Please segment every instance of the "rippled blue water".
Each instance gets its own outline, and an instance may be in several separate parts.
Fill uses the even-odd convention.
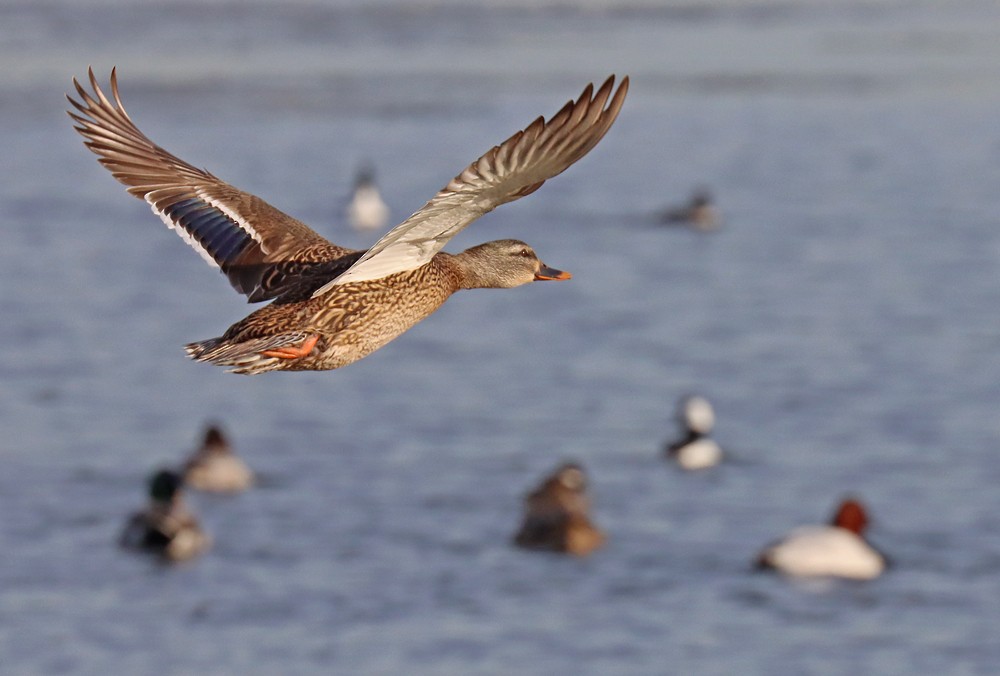
[[[1000,11],[991,3],[820,2],[495,4],[86,2],[13,2],[0,6],[0,219],[4,228],[0,259],[0,515],[0,660],[4,674],[165,674],[995,673],[1000,660],[1000,460],[1000,321]],[[70,129],[61,96],[90,63],[105,77],[118,64],[125,102],[136,122],[160,144],[355,247],[370,243],[341,224],[340,205],[359,163],[371,159],[397,220],[413,211],[477,154],[612,71],[632,75],[632,91],[617,126],[591,155],[526,200],[502,208],[457,237],[450,250],[500,236],[527,239],[548,264],[574,272],[572,282],[459,294],[432,318],[359,364],[335,372],[237,377],[183,358],[183,343],[216,335],[248,310],[226,283],[104,172]],[[232,499],[191,496],[216,545],[204,558],[170,570],[120,552],[113,544],[126,514],[141,503],[145,474],[186,455],[208,419],[221,421],[263,481],[259,489]],[[799,584],[749,571],[755,550],[792,526],[823,519],[847,491],[868,501],[875,521],[872,538],[897,564],[887,576],[870,584]],[[596,520],[610,534],[607,548],[582,561],[511,549],[524,491],[566,458],[581,461],[592,474]],[[683,476],[658,458],[678,396],[701,391],[717,404],[718,438],[735,460],[706,474]],[[708,236],[657,227],[652,214],[702,183],[712,186],[726,215],[725,228]]]

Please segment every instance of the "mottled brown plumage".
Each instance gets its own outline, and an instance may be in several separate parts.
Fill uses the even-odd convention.
[[[230,371],[252,374],[275,370],[325,370],[350,364],[392,340],[437,309],[455,290],[473,288],[510,288],[539,279],[566,279],[570,275],[545,267],[529,246],[517,240],[496,240],[453,255],[440,252],[447,241],[481,215],[532,192],[586,154],[599,142],[617,117],[628,89],[628,78],[615,90],[612,76],[595,93],[592,85],[547,121],[540,117],[471,164],[413,215],[387,233],[369,251],[353,251],[331,243],[294,218],[178,158],[152,142],[133,124],[120,101],[115,70],[111,75],[111,100],[104,94],[90,70],[90,92],[74,79],[79,100],[68,97],[77,112],[69,112],[87,145],[130,193],[146,201],[160,218],[229,279],[231,285],[251,302],[274,301],[230,327],[223,336],[187,345],[187,352],[195,359],[231,367]]]
[[[566,463],[545,479],[539,486],[525,497],[525,515],[521,526],[513,541],[519,547],[583,556],[603,546],[605,539],[603,532],[593,524],[589,516],[590,503],[587,493],[587,480],[583,468],[574,463]]]

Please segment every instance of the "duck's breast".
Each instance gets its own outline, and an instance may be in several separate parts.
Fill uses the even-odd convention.
[[[794,530],[782,541],[768,548],[762,556],[775,568],[791,575],[802,576],[832,576],[856,579],[872,579],[881,574],[886,566],[883,557],[861,537],[845,529],[827,526],[810,526]]]
[[[313,321],[318,331],[332,335],[334,343],[354,345],[362,357],[394,339],[437,310],[456,290],[454,279],[445,271],[432,263],[410,271],[402,272],[379,279],[336,286],[328,293],[313,300],[319,305]]]
[[[678,448],[675,453],[675,460],[681,468],[688,470],[704,469],[718,464],[722,459],[722,451],[718,444],[712,439],[702,438],[690,442]]]

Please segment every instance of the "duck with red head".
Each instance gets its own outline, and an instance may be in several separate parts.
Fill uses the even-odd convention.
[[[186,484],[200,491],[223,493],[236,493],[252,487],[254,480],[253,472],[240,457],[234,453],[229,442],[219,427],[211,424],[206,430],[202,444],[188,459],[184,467],[184,479]]]
[[[887,558],[863,538],[869,522],[866,510],[860,501],[850,498],[841,502],[829,526],[806,526],[795,529],[785,538],[765,548],[756,559],[759,568],[773,569],[786,574],[803,577],[836,577],[861,580],[874,579],[883,573],[887,566]]]

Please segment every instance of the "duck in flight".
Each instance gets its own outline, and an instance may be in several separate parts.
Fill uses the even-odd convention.
[[[110,76],[111,99],[102,91],[91,68],[89,90],[73,79],[78,98],[67,97],[76,111],[68,111],[87,146],[129,193],[149,203],[154,213],[223,274],[249,302],[272,301],[231,326],[222,336],[188,344],[186,350],[193,359],[227,367],[235,373],[254,374],[279,370],[329,370],[353,363],[394,339],[439,308],[456,290],[478,288],[510,288],[538,280],[570,279],[570,274],[545,266],[528,244],[511,238],[488,242],[454,255],[441,251],[448,241],[476,219],[503,204],[524,197],[583,157],[601,140],[616,119],[629,89],[627,76],[615,90],[613,75],[595,91],[591,84],[547,121],[541,116],[469,165],[420,209],[390,231],[366,251],[355,251],[333,244],[296,219],[169,153],[146,137],[131,120],[120,99],[115,69]]]

